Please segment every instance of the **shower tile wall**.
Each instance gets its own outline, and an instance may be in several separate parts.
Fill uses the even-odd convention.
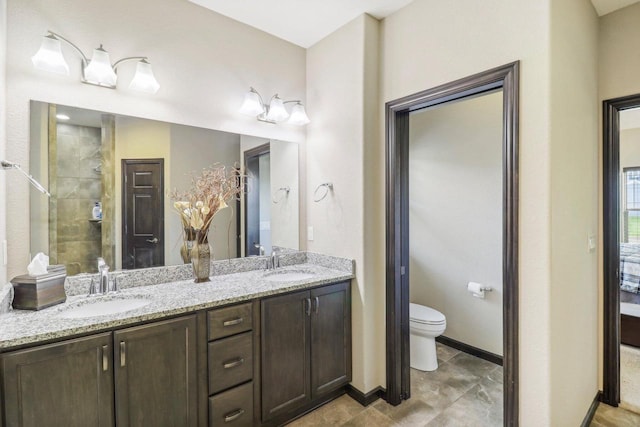
[[[97,272],[96,261],[101,252],[101,224],[90,221],[94,204],[101,199],[102,188],[101,173],[95,169],[101,164],[102,157],[101,148],[101,130],[97,128],[62,124],[57,125],[57,207],[55,216],[57,232],[57,259],[51,261],[58,264],[65,264],[69,275],[77,274],[81,272]]]

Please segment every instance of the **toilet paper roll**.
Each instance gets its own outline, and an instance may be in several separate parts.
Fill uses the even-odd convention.
[[[479,298],[484,298],[485,296],[484,286],[482,284],[475,282],[468,282],[467,288],[468,292],[472,293],[473,296]]]

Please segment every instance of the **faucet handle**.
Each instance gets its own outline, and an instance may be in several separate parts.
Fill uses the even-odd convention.
[[[97,279],[99,280],[94,280],[97,278],[95,277],[91,277],[91,279],[89,291],[89,296],[94,295],[98,293],[98,289],[100,282],[99,276]]]
[[[117,276],[115,275],[113,275],[113,279],[112,280],[108,282],[108,291],[111,292],[116,292],[119,290],[118,287],[118,283]]]

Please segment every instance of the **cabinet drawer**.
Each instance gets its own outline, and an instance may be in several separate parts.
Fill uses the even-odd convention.
[[[253,371],[253,347],[252,332],[247,332],[242,334],[216,341],[208,344],[209,387],[209,394],[213,394],[241,383],[252,379]]]
[[[213,340],[236,334],[242,332],[247,331],[252,329],[252,302],[214,310],[208,312],[208,340]]]
[[[209,398],[209,427],[216,427],[227,426],[238,427],[249,427],[253,425],[253,384],[250,382]]]

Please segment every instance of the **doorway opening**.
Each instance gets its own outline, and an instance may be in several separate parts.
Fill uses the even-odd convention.
[[[603,241],[604,349],[604,375],[602,401],[611,406],[621,405],[635,412],[640,412],[640,368],[640,336],[638,332],[640,325],[640,228],[640,153],[636,155],[640,142],[640,94],[603,101]]]
[[[245,170],[247,174],[247,181],[248,189],[245,193],[245,252],[246,256],[266,255],[272,252],[271,223],[271,169],[270,142],[244,152]]]
[[[502,89],[502,241],[501,260],[503,297],[502,303],[503,353],[504,372],[503,413],[504,426],[514,426],[518,424],[518,261],[518,111],[519,61],[387,103],[386,108],[386,182],[386,260],[387,380],[386,401],[395,406],[410,397],[409,263],[409,157],[410,115],[414,112],[496,91]]]

